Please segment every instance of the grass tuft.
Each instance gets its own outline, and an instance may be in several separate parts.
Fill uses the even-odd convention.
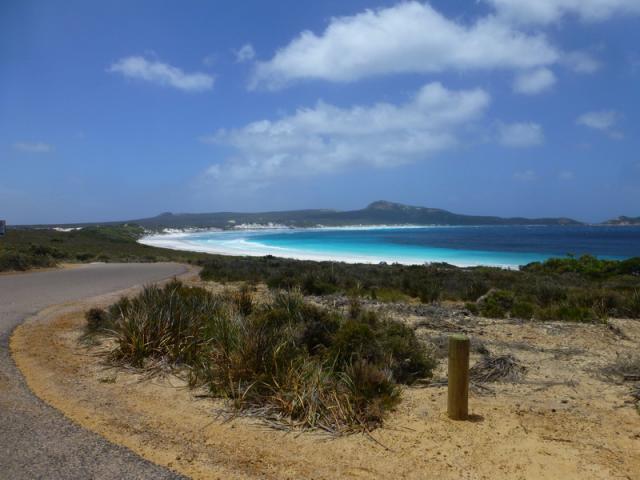
[[[316,428],[335,433],[369,430],[381,424],[385,416],[400,400],[399,384],[410,384],[419,379],[430,377],[435,364],[411,329],[400,323],[360,309],[346,316],[307,303],[299,290],[275,291],[266,302],[256,302],[249,288],[217,295],[199,287],[188,287],[176,280],[162,287],[149,285],[136,297],[122,299],[105,311],[92,310],[87,313],[87,328],[114,338],[110,357],[114,362],[144,369],[159,363],[173,366],[176,370],[187,371],[190,386],[205,386],[214,395],[229,399],[238,411],[299,428]]]

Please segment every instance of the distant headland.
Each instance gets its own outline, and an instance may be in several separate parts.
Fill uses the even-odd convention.
[[[479,216],[459,214],[441,209],[406,205],[382,200],[373,202],[363,209],[342,211],[327,209],[295,210],[252,213],[227,212],[209,213],[164,213],[155,217],[133,220],[129,222],[151,229],[174,228],[232,228],[242,225],[276,225],[290,227],[314,227],[323,226],[330,227],[400,225],[534,225],[578,225],[582,223],[569,218],[528,218],[520,217],[506,218],[495,216]]]
[[[100,225],[137,225],[147,230],[158,231],[166,229],[227,229],[276,227],[299,228],[330,227],[385,226],[459,226],[526,225],[567,226],[584,225],[585,223],[571,218],[561,217],[528,218],[524,217],[508,217],[460,214],[443,209],[409,205],[383,200],[371,202],[366,208],[354,210],[314,209],[256,212],[171,213],[165,212],[153,217],[119,221],[34,225],[25,225],[21,227],[47,227],[76,228]],[[640,225],[640,217],[620,216],[598,224],[613,226]]]

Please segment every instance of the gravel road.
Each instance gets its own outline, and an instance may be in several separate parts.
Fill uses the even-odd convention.
[[[115,445],[69,421],[61,413],[45,404],[30,392],[9,353],[9,338],[13,329],[28,317],[49,306],[105,294],[184,273],[188,269],[182,265],[166,263],[162,264],[91,264],[75,268],[11,275],[0,275],[0,480],[45,479],[164,479],[184,478],[146,461],[129,450]]]

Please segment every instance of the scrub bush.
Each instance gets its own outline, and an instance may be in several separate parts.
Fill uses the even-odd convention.
[[[99,332],[114,339],[114,348],[109,354],[113,362],[151,369],[155,361],[171,365],[178,371],[187,370],[190,385],[207,387],[215,395],[230,399],[236,408],[249,414],[257,414],[303,428],[318,428],[337,433],[369,429],[381,424],[386,414],[400,399],[399,385],[430,377],[435,364],[409,327],[361,309],[347,316],[307,303],[299,291],[276,291],[268,301],[257,303],[248,288],[217,296],[202,288],[188,287],[176,280],[162,287],[150,286],[133,298],[122,298],[106,311],[94,309],[87,313],[88,329],[99,330],[107,321],[111,327]]]

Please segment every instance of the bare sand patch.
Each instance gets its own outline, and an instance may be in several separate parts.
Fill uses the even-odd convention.
[[[337,478],[594,479],[617,478],[640,479],[640,416],[631,401],[628,384],[616,384],[604,379],[599,371],[622,353],[639,350],[640,322],[628,320],[615,321],[625,336],[616,333],[605,326],[558,323],[524,323],[480,319],[468,324],[467,333],[497,354],[512,353],[528,370],[522,384],[491,384],[492,393],[471,392],[472,421],[454,422],[446,417],[446,387],[404,388],[402,402],[383,427],[367,435],[354,435],[336,438],[316,433],[291,433],[266,427],[257,420],[238,418],[226,421],[218,415],[224,407],[224,402],[199,396],[173,375],[147,380],[135,372],[106,368],[96,347],[87,348],[78,343],[84,321],[81,311],[95,304],[80,303],[47,309],[18,328],[13,336],[10,348],[32,391],[78,423],[156,463],[195,478],[293,478],[333,479]],[[420,333],[425,337],[443,333],[424,329]]]

